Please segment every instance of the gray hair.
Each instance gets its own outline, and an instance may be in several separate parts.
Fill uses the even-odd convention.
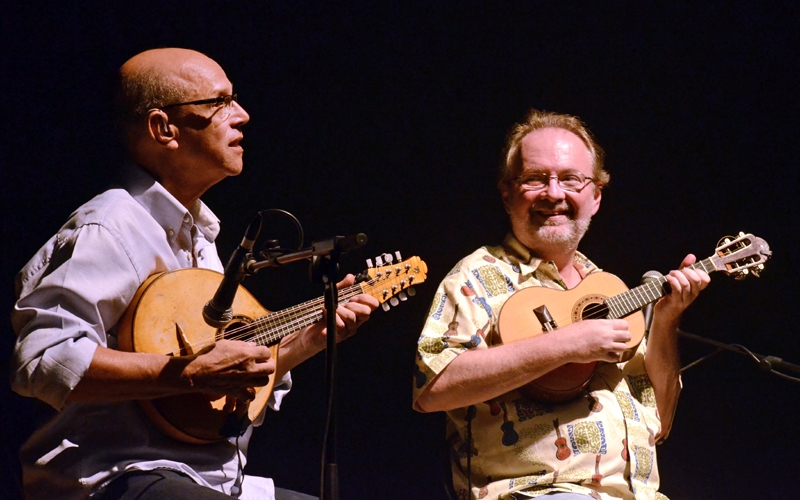
[[[125,129],[139,122],[143,117],[147,115],[149,110],[180,102],[186,99],[188,93],[185,87],[178,84],[174,79],[155,69],[125,75],[119,74],[115,102],[115,121],[120,128]]]
[[[610,174],[604,170],[604,153],[602,149],[596,142],[586,126],[579,118],[569,115],[531,109],[523,121],[514,125],[507,136],[504,151],[504,158],[500,165],[498,175],[498,187],[508,181],[510,176],[521,166],[521,158],[520,145],[525,136],[537,130],[548,128],[560,128],[573,133],[582,140],[589,152],[592,160],[593,170],[593,176],[596,180],[596,185],[601,188],[610,182]]]

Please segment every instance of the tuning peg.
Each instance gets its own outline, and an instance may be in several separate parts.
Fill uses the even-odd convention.
[[[416,295],[416,289],[412,287],[411,287],[406,290],[408,295],[408,296],[412,297]]]
[[[373,264],[373,262],[371,258],[367,258],[369,259],[366,259],[367,267],[371,269],[374,267]]]
[[[392,255],[387,253],[385,253],[384,256],[384,260],[386,261],[387,265],[390,265],[393,261],[394,259]]]
[[[402,301],[406,301],[408,298],[406,292],[400,292],[398,295],[399,300]]]
[[[398,262],[401,262],[402,260],[401,253],[399,251],[395,251],[395,256]]]
[[[376,265],[380,267],[381,266],[385,265],[384,264],[383,260],[381,256],[377,256],[376,259]]]
[[[393,297],[390,298],[389,302],[392,306],[396,306],[400,303],[399,302],[398,298],[393,296]]]
[[[390,304],[386,302],[382,302],[381,307],[384,311],[388,312],[391,308]]]

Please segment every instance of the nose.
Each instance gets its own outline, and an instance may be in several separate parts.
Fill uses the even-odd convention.
[[[229,120],[230,120],[239,126],[243,126],[249,121],[250,117],[246,111],[236,100],[230,103],[232,108]]]
[[[559,200],[565,198],[565,193],[558,183],[558,176],[552,176],[548,178],[548,183],[546,188],[543,192],[544,196],[550,199]]]

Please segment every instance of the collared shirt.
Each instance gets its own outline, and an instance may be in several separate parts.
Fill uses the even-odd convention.
[[[461,498],[467,495],[468,483],[472,485],[471,497],[495,499],[534,497],[551,492],[577,492],[606,500],[611,498],[636,499],[664,498],[657,492],[659,481],[655,458],[654,436],[660,431],[653,390],[644,368],[645,340],[633,357],[625,363],[599,365],[591,379],[586,393],[571,401],[555,404],[532,400],[516,390],[480,404],[447,412],[447,433],[451,448],[454,484]],[[537,259],[514,237],[509,235],[501,246],[480,248],[460,261],[439,285],[418,343],[414,389],[414,401],[451,361],[467,350],[486,349],[499,342],[498,321],[504,304],[516,291],[531,287],[544,287],[559,290],[567,289],[554,263]],[[600,270],[582,254],[576,253],[573,265],[583,278]]]
[[[12,388],[21,395],[39,398],[60,412],[22,446],[21,453],[26,497],[34,499],[84,499],[96,488],[128,469],[170,468],[188,475],[201,484],[229,493],[239,478],[252,426],[241,437],[201,446],[179,443],[159,433],[144,417],[134,401],[104,404],[66,403],[67,398],[88,369],[97,346],[116,348],[116,325],[141,284],[152,274],[194,266],[223,272],[214,242],[219,232],[219,221],[199,199],[189,211],[139,166],[126,165],[121,186],[102,193],[79,208],[18,274],[16,284],[18,298],[11,320],[17,337],[12,364]],[[273,498],[271,479],[246,477],[242,498]],[[275,410],[291,385],[289,375],[277,385],[270,404]]]

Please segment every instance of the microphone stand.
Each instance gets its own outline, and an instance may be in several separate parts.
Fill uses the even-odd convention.
[[[800,366],[787,362],[776,356],[766,356],[752,352],[744,346],[737,344],[726,344],[678,329],[677,331],[680,336],[716,347],[718,349],[710,354],[694,361],[680,369],[681,373],[716,355],[725,350],[746,356],[757,362],[760,369],[791,381],[800,383],[800,378],[794,377],[781,372],[781,370],[800,374]],[[654,303],[650,302],[642,309],[645,319],[646,334],[649,334],[653,318]],[[664,276],[657,271],[649,271],[642,277],[642,284],[650,282],[656,282]]]
[[[681,373],[716,355],[725,350],[749,357],[758,363],[760,369],[791,381],[800,383],[800,378],[794,377],[781,372],[780,370],[793,372],[800,375],[800,366],[787,362],[776,356],[766,356],[754,353],[742,345],[736,344],[726,344],[678,329],[677,333],[683,337],[716,347],[716,351],[692,362],[686,366],[681,368]],[[648,334],[653,320],[654,303],[649,303],[642,309],[645,319],[646,334]],[[656,271],[649,271],[643,276],[642,284],[655,280],[662,275]]]
[[[324,302],[326,313],[326,372],[328,399],[324,437],[321,480],[321,489],[320,500],[339,500],[339,486],[338,467],[336,461],[336,383],[337,339],[336,311],[338,307],[338,291],[336,287],[340,256],[350,250],[364,245],[368,241],[364,232],[349,236],[337,236],[327,239],[313,242],[311,247],[290,253],[274,250],[265,252],[265,260],[258,262],[251,260],[244,265],[248,274],[252,274],[266,267],[275,267],[302,259],[311,259],[311,267],[310,271],[312,282],[321,282],[324,286]]]
[[[324,285],[324,302],[327,313],[326,358],[326,376],[328,395],[322,459],[322,471],[320,500],[339,500],[339,485],[338,466],[336,460],[337,445],[336,440],[336,431],[337,417],[336,404],[337,400],[336,387],[337,336],[336,313],[338,305],[338,293],[336,288],[339,252],[334,252],[322,258],[317,258],[312,261],[312,279],[321,281]]]
[[[742,355],[754,360],[758,364],[760,369],[791,381],[800,383],[800,378],[794,377],[781,372],[780,370],[789,371],[800,375],[800,366],[789,362],[784,361],[780,358],[775,356],[766,356],[752,352],[744,346],[737,344],[726,344],[678,329],[678,334],[683,337],[709,345],[716,347],[718,349],[710,354],[694,361],[681,369],[681,373],[724,350]]]

